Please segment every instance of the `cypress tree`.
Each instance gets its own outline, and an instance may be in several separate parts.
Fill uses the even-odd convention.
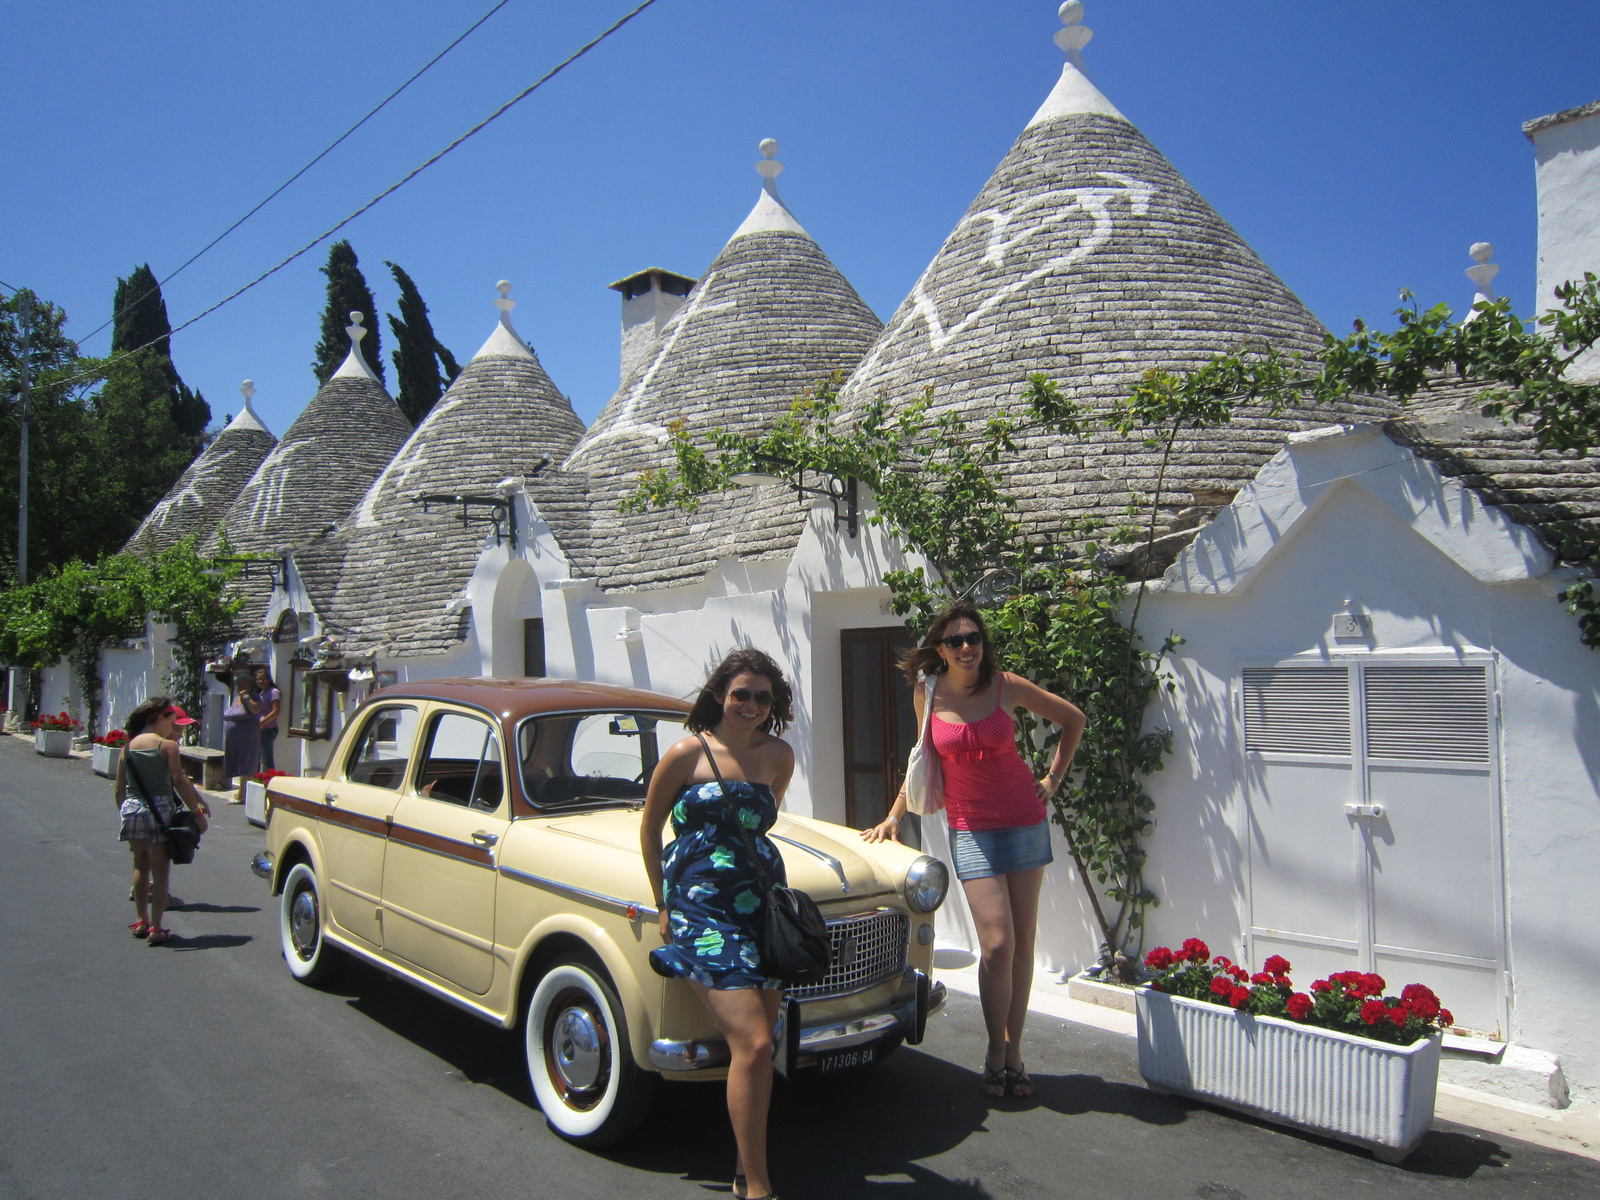
[[[381,383],[384,379],[384,366],[380,350],[381,340],[373,296],[359,268],[356,253],[346,239],[331,245],[327,263],[321,270],[327,277],[327,300],[321,323],[321,337],[315,348],[315,358],[312,364],[319,386],[326,383],[344,360],[351,348],[347,332],[350,311],[361,311],[364,316],[364,326],[369,331],[362,344],[363,355]]]
[[[185,386],[171,360],[170,322],[159,282],[147,263],[134,268],[129,277],[118,279],[113,301],[112,357],[143,348],[143,356],[150,359],[153,370],[138,373],[149,392],[143,399],[148,404],[159,398],[167,401],[177,434],[182,438],[191,456],[204,446],[204,432],[212,416],[203,395]]]
[[[399,316],[389,315],[388,320],[398,346],[392,355],[397,375],[397,404],[414,426],[422,421],[460,371],[453,356],[438,340],[428,318],[427,307],[413,281],[399,265],[386,261],[400,289]]]

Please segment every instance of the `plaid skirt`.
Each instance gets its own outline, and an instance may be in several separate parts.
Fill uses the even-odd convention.
[[[144,801],[129,795],[120,807],[121,825],[119,840],[123,841],[140,840],[157,843],[165,843],[164,826],[159,824]],[[153,797],[164,825],[170,825],[176,811],[173,798],[163,793]]]

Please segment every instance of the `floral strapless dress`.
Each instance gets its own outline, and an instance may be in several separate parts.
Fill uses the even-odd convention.
[[[670,815],[676,839],[663,849],[664,902],[670,915],[671,943],[652,951],[652,957],[663,974],[690,978],[710,988],[722,990],[749,988],[782,989],[784,981],[765,975],[760,964],[760,944],[765,918],[765,900],[758,873],[735,820],[746,829],[771,884],[787,883],[782,857],[765,835],[776,822],[777,804],[769,785],[730,780],[726,798],[719,783],[692,784],[681,793]]]

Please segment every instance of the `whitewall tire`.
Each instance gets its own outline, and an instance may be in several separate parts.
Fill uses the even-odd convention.
[[[280,912],[280,934],[283,956],[292,975],[303,983],[314,985],[325,983],[331,978],[342,956],[338,950],[327,944],[323,936],[324,912],[317,878],[309,863],[296,863],[286,877],[281,895]]]
[[[625,1016],[614,990],[598,966],[584,959],[571,958],[552,964],[541,977],[530,999],[524,1024],[527,1061],[534,1094],[550,1126],[563,1138],[583,1145],[602,1146],[621,1140],[635,1129],[647,1113],[658,1076],[638,1069],[632,1055]]]

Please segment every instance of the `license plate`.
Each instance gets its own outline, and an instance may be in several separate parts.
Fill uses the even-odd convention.
[[[877,1045],[872,1044],[864,1046],[819,1055],[817,1062],[819,1074],[828,1074],[868,1066],[875,1061]]]

